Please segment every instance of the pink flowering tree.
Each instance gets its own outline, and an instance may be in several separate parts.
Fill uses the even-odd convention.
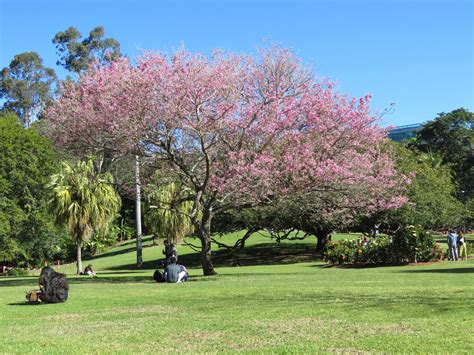
[[[207,275],[215,274],[211,258],[211,225],[214,214],[229,209],[276,203],[287,196],[316,193],[337,196],[338,204],[349,205],[364,196],[368,197],[363,209],[367,211],[399,207],[406,202],[399,194],[404,184],[396,176],[392,160],[381,148],[385,133],[376,126],[376,118],[369,113],[369,97],[350,99],[336,92],[332,83],[316,80],[308,69],[288,50],[277,47],[261,50],[256,58],[216,52],[210,57],[178,51],[170,57],[163,54],[145,53],[134,67],[124,59],[107,67],[94,67],[75,84],[64,88],[63,96],[50,110],[48,116],[52,123],[57,141],[66,146],[86,146],[93,151],[138,151],[152,158],[163,179],[175,181],[185,187],[182,199],[192,201],[193,206],[188,215],[201,242],[203,273]],[[320,211],[328,215],[337,213],[337,206]]]

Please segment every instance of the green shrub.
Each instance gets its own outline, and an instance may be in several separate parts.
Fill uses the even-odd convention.
[[[90,253],[92,255],[105,251],[107,248],[112,246],[116,244],[119,231],[118,226],[114,224],[109,228],[108,232],[104,233],[95,233],[85,244],[85,249],[86,253]]]
[[[393,255],[392,248],[392,242],[391,237],[387,236],[379,236],[376,238],[370,239],[368,243],[360,242],[357,250],[355,251],[353,260],[354,264],[384,264],[391,263],[395,262]]]
[[[22,269],[17,267],[13,267],[15,268],[12,268],[7,271],[7,275],[10,276],[18,277],[23,276],[28,276],[29,274],[28,270]]]
[[[347,240],[332,242],[328,243],[324,251],[325,260],[333,264],[337,264],[350,263],[360,265],[366,265],[395,264],[421,261],[423,262],[441,259],[443,252],[439,245],[435,243],[432,236],[419,227],[407,226],[398,230],[393,236],[380,236],[366,240]]]
[[[337,264],[350,263],[353,261],[354,255],[354,251],[358,245],[357,241],[344,239],[340,241],[330,242],[326,245],[325,252],[325,259],[333,264]]]
[[[442,250],[435,242],[431,235],[420,227],[410,226],[406,226],[398,229],[393,238],[393,250],[396,256],[396,259],[400,262],[417,262],[419,261],[424,262],[434,260],[439,260],[442,256]]]

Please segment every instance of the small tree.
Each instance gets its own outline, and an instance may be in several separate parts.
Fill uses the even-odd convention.
[[[56,218],[56,224],[65,226],[71,235],[76,244],[77,260],[77,275],[82,271],[82,263],[81,250],[83,245],[91,236],[94,231],[106,230],[114,217],[120,208],[121,203],[119,195],[115,191],[112,184],[113,180],[111,174],[96,174],[94,168],[93,161],[90,159],[86,161],[79,161],[75,166],[71,165],[67,162],[62,162],[62,169],[60,173],[52,175],[50,185],[53,190],[53,197],[51,201],[51,206]]]
[[[186,234],[194,230],[192,222],[188,216],[192,209],[192,201],[183,201],[183,192],[186,193],[186,189],[182,189],[177,183],[173,182],[160,186],[150,185],[148,189],[150,191],[148,195],[151,206],[145,220],[147,225],[153,233],[158,233],[164,235],[169,242],[177,243],[181,241]]]

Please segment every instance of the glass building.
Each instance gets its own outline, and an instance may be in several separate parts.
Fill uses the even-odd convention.
[[[398,142],[401,142],[407,139],[409,139],[415,136],[416,132],[421,128],[423,124],[419,123],[420,124],[413,124],[400,126],[393,128],[388,131],[388,138]]]

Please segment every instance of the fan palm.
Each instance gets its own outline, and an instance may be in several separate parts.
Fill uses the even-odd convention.
[[[193,203],[192,201],[182,201],[182,197],[186,192],[177,183],[173,182],[159,186],[151,186],[151,191],[148,195],[150,201],[154,208],[150,210],[146,217],[146,221],[147,225],[152,232],[156,234],[165,235],[169,242],[178,243],[183,239],[186,234],[194,230],[191,220],[188,216],[191,212]]]
[[[82,271],[82,261],[81,252],[84,242],[88,240],[94,232],[107,231],[108,227],[120,208],[121,204],[120,198],[113,187],[113,177],[108,173],[98,175],[95,171],[93,161],[90,159],[86,161],[80,161],[72,165],[67,162],[62,162],[61,172],[51,176],[50,186],[53,190],[53,196],[50,202],[53,212],[56,217],[56,224],[65,226],[76,244],[77,262],[77,274]]]

